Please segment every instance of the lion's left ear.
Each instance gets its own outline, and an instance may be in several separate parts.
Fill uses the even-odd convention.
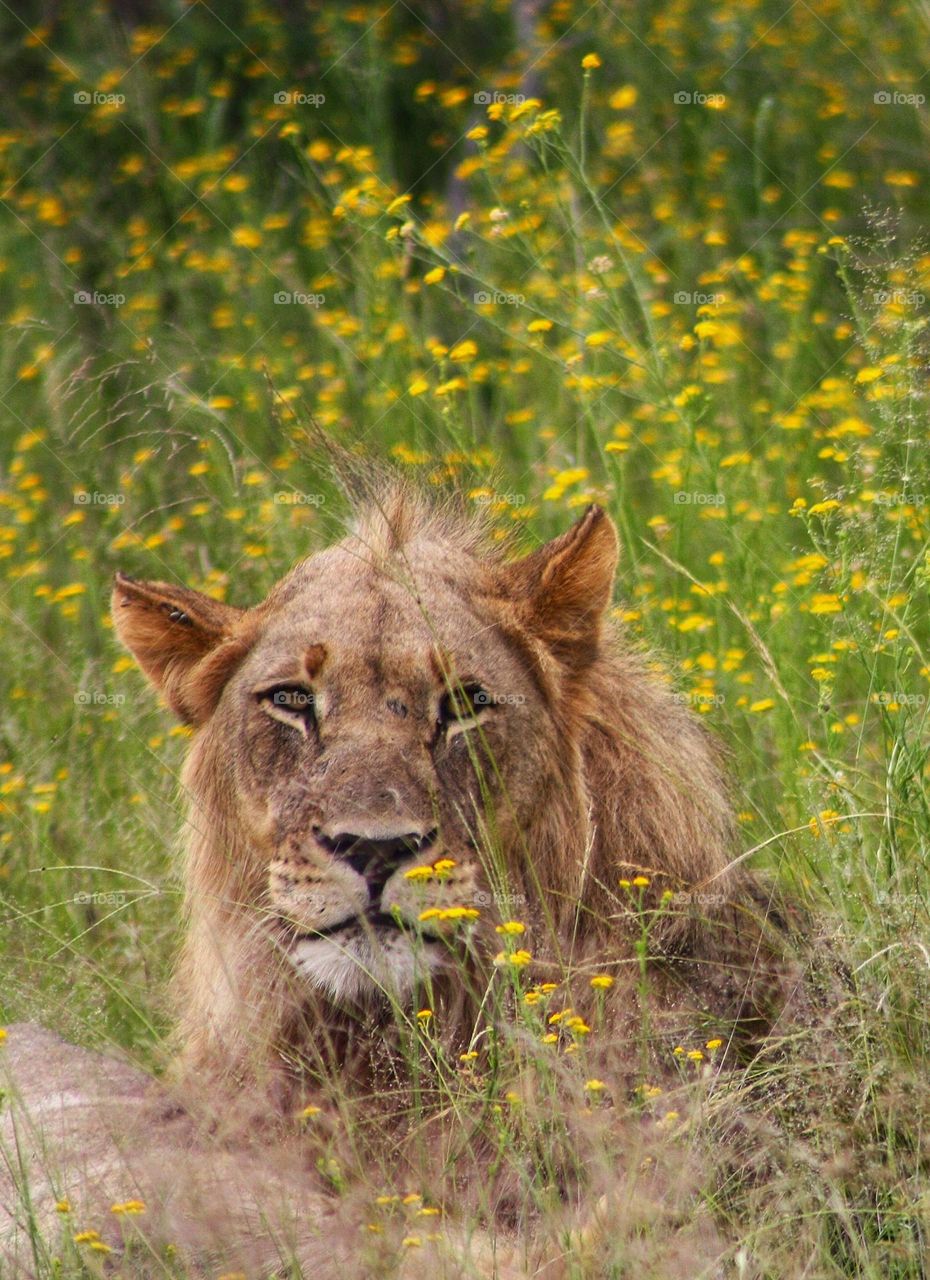
[[[242,621],[248,611],[224,604],[194,590],[161,582],[140,581],[119,573],[116,578],[110,605],[116,634],[175,713],[185,722],[198,725],[212,713],[226,680],[250,648],[250,639],[243,634]]]
[[[589,665],[596,655],[603,615],[610,602],[619,552],[618,538],[614,525],[602,508],[592,505],[568,531],[524,558],[506,567],[505,573],[517,599],[523,601],[529,627],[543,638],[559,659],[570,669],[578,671]]]

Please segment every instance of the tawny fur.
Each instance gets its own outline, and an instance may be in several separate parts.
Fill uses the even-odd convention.
[[[588,992],[592,973],[608,973],[616,979],[607,1003],[616,1063],[641,1016],[645,987],[633,944],[647,922],[653,1032],[667,1056],[668,1040],[704,1017],[735,1034],[764,1032],[793,980],[781,955],[778,922],[769,919],[768,890],[732,865],[731,808],[717,749],[676,693],[650,671],[608,617],[618,547],[613,525],[594,507],[565,534],[521,559],[489,540],[487,527],[456,502],[429,500],[403,484],[393,484],[363,505],[351,533],[335,548],[297,564],[256,608],[239,610],[161,583],[119,580],[113,597],[117,631],[170,705],[197,729],[183,779],[190,800],[185,862],[187,933],[178,973],[179,1042],[188,1079],[213,1082],[217,1077],[258,1085],[257,1095],[289,1098],[285,1061],[312,1070],[327,1062],[370,1087],[373,1065],[390,1039],[390,1002],[328,1000],[324,991],[308,989],[285,962],[266,929],[279,906],[269,893],[269,866],[280,868],[277,883],[299,881],[301,892],[324,896],[326,878],[338,878],[307,832],[326,817],[327,805],[351,803],[370,816],[394,789],[396,809],[444,814],[437,854],[451,853],[452,883],[466,897],[484,885],[484,898],[499,896],[502,882],[518,909],[484,911],[457,971],[445,965],[432,986],[436,1023],[450,1042],[467,1043],[500,946],[493,924],[516,914],[529,925],[528,939],[539,980],[565,981],[567,993]],[[494,707],[495,718],[482,723],[503,763],[461,763],[456,777],[428,760],[428,700],[442,695],[442,668],[465,660],[506,670],[508,687],[521,687],[520,709]],[[347,708],[327,743],[325,709],[320,747],[264,736],[288,729],[267,729],[254,716],[244,688],[279,658],[284,663],[315,649],[322,660],[321,707],[328,696]],[[316,764],[327,752],[351,779],[336,803]],[[394,690],[393,706],[403,697],[405,722],[389,722],[384,692]],[[303,791],[280,776],[305,767],[308,780]],[[423,669],[439,670],[432,693],[422,690]],[[620,884],[641,875],[649,887],[632,890]],[[325,693],[327,670],[336,670],[335,694]],[[498,788],[492,813],[481,789]]]

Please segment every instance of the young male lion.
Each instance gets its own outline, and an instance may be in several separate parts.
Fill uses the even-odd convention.
[[[345,1080],[369,1080],[384,1064],[390,1029],[428,1004],[434,1027],[466,1048],[493,984],[517,967],[591,1001],[590,977],[605,974],[602,1015],[615,1071],[644,1064],[631,1038],[648,1012],[647,1050],[668,1058],[679,1036],[707,1021],[720,1033],[763,1030],[776,1011],[783,976],[765,894],[751,877],[731,868],[731,811],[712,744],[695,717],[624,642],[607,616],[618,555],[617,535],[606,513],[593,505],[568,532],[522,558],[510,559],[478,520],[450,501],[428,500],[400,483],[367,500],[347,538],[299,563],[253,608],[236,608],[186,588],[118,576],[112,601],[116,632],[177,716],[196,730],[183,778],[190,805],[185,866],[187,933],[178,973],[181,1060],[188,1079],[238,1081],[277,1091],[301,1068],[328,1063]]]

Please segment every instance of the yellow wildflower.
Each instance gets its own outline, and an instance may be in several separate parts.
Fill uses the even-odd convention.
[[[411,880],[427,880],[433,877],[433,868],[430,864],[411,868],[404,872],[404,878]]]
[[[623,86],[612,94],[608,101],[611,108],[615,110],[623,110],[634,106],[638,98],[638,91],[636,87],[628,84]]]
[[[477,344],[473,341],[469,339],[456,344],[449,350],[449,359],[456,362],[466,362],[474,359],[478,352]]]
[[[259,247],[262,243],[263,238],[261,232],[254,228],[246,226],[239,226],[233,230],[232,237],[234,243],[238,246],[254,250]]]

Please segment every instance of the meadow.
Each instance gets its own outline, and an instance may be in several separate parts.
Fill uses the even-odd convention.
[[[313,470],[303,442],[312,423],[344,445],[384,456],[428,485],[452,482],[529,548],[598,501],[614,516],[624,542],[615,617],[725,744],[738,798],[741,852],[806,902],[847,975],[839,1055],[856,1075],[843,1117],[813,1095],[792,1128],[789,1153],[766,1190],[715,1163],[713,1127],[685,1126],[673,1139],[700,1171],[696,1203],[722,1226],[724,1274],[916,1280],[929,1272],[928,698],[930,694],[927,417],[930,175],[930,26],[924,6],[875,0],[652,0],[648,3],[283,4],[154,3],[16,6],[1,15],[4,98],[0,128],[0,1025],[31,1018],[88,1047],[118,1046],[154,1070],[173,1014],[164,989],[178,937],[178,775],[189,731],[172,723],[113,639],[107,604],[113,572],[182,581],[233,603],[255,602],[293,561],[338,534],[345,511],[331,482]],[[682,1088],[713,1091],[713,1049],[683,1045]],[[106,1256],[70,1243],[60,1276],[108,1275]],[[435,1188],[392,1185],[387,1170],[370,1195],[442,1198]],[[549,1133],[522,1122],[507,1138],[523,1154]],[[596,1112],[610,1083],[582,1079],[579,1105]],[[718,1274],[654,1262],[642,1275]],[[609,1275],[629,1274],[619,1245]]]

